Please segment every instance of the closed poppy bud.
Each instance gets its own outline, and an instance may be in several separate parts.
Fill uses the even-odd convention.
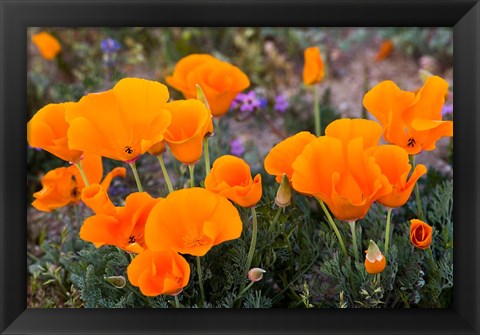
[[[121,276],[108,276],[110,277],[106,277],[105,280],[117,288],[121,289],[121,288],[125,287],[126,283],[126,281],[125,277]]]
[[[283,208],[288,206],[291,202],[292,193],[291,190],[290,183],[286,174],[284,174],[282,180],[282,181],[278,189],[275,200],[275,204],[279,207]]]
[[[170,250],[163,250],[156,252],[150,250],[146,250],[135,257],[127,268],[127,272],[128,278],[131,284],[138,287],[144,296],[172,295],[176,295],[180,293],[184,287],[188,284],[190,275],[190,268],[188,262],[181,256],[177,253]]]
[[[386,265],[386,259],[374,241],[370,239],[368,250],[366,250],[365,267],[367,273],[372,274],[376,274],[380,273],[385,269]]]
[[[169,85],[182,92],[186,99],[197,98],[196,84],[201,87],[207,99],[213,116],[221,116],[226,113],[235,97],[242,91],[251,85],[247,76],[238,68],[226,62],[221,61],[210,55],[204,54],[192,54],[181,59],[176,65],[172,75],[165,78]]]
[[[427,249],[431,245],[432,239],[432,227],[426,223],[420,220],[416,219],[412,219],[410,227],[410,240],[413,245],[418,248],[423,249]]]
[[[253,268],[249,270],[248,275],[249,280],[253,282],[257,282],[261,280],[263,278],[263,274],[267,272],[263,269],[259,268]]]
[[[316,84],[321,82],[324,76],[324,66],[320,52],[320,49],[317,47],[310,47],[304,50],[304,57],[303,80],[305,85],[311,85]]]
[[[197,100],[198,100],[204,103],[207,109],[210,113],[210,119],[209,126],[207,132],[205,136],[209,136],[213,134],[214,131],[213,120],[211,113],[211,110],[206,97],[200,85],[197,84],[196,86],[197,94]]]
[[[171,150],[174,157],[181,162],[188,165],[193,164],[200,159],[202,154],[203,140],[211,124],[211,115],[206,106],[198,100],[193,99],[181,100],[168,103],[165,108],[171,113],[172,121],[165,134],[165,141]]]
[[[57,39],[49,33],[45,32],[41,32],[36,34],[32,35],[32,42],[36,45],[40,52],[43,58],[47,60],[53,60],[61,50],[61,45]]]
[[[82,159],[83,151],[72,149],[68,146],[67,133],[69,126],[65,119],[66,107],[76,103],[70,102],[67,103],[49,104],[39,110],[27,124],[27,139],[30,146],[36,148],[41,148],[62,159],[69,162],[76,163]]]
[[[230,155],[224,155],[217,159],[213,164],[212,169],[205,179],[205,188],[213,192],[224,196],[243,207],[249,207],[253,206],[261,199],[262,191],[261,175],[257,174],[253,180],[249,168],[243,159]]]

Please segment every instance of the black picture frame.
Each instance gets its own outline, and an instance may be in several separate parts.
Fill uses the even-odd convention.
[[[174,1],[120,0],[112,1],[0,0],[0,22],[1,26],[0,57],[0,158],[0,333],[5,334],[134,334],[322,334],[333,333],[356,334],[480,334],[480,255],[479,184],[480,46],[480,2],[472,0],[412,1],[395,0],[279,1],[253,0],[233,1],[201,0]],[[90,309],[26,309],[26,159],[26,29],[30,26],[218,26],[443,26],[454,27],[454,93],[455,99],[454,136],[454,230],[455,242],[454,265],[454,290],[452,307],[447,309],[343,310],[296,310],[281,309],[259,310],[209,310],[205,309],[161,310],[128,309],[122,310]]]

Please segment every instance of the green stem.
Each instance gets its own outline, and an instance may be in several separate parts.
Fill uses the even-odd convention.
[[[205,166],[206,174],[207,176],[210,172],[210,164],[209,149],[208,142],[209,136],[205,137],[204,136],[203,142],[204,148],[205,162]]]
[[[315,127],[315,134],[318,136],[322,135],[321,134],[321,118],[319,100],[319,93],[318,86],[314,84],[313,88],[314,92],[314,107]]]
[[[139,192],[143,192],[143,188],[140,180],[138,174],[136,167],[136,166],[135,162],[130,162],[129,164],[133,172],[135,179]]]
[[[330,224],[336,235],[342,250],[345,256],[348,256],[348,254],[343,240],[337,227],[328,210],[322,200],[318,200]]]
[[[355,260],[357,262],[359,262],[359,258],[357,242],[355,227],[356,221],[354,220],[350,220],[352,221],[347,221],[349,224],[351,229],[353,248]]]
[[[193,188],[194,186],[194,169],[195,165],[193,164],[189,165],[188,166],[190,174],[190,187]]]
[[[270,231],[274,226],[275,224],[278,220],[281,214],[283,208],[279,207],[277,210],[277,211],[273,220],[270,225]]]
[[[240,287],[240,292],[244,291],[245,286],[245,282],[244,281],[247,276],[248,278],[248,272],[249,272],[255,249],[257,236],[257,217],[255,209],[254,205],[253,207],[252,205],[251,209],[253,221],[252,237],[251,240],[249,252],[247,258],[247,260],[244,271],[244,275],[242,279],[242,283]]]
[[[201,267],[200,256],[196,256],[197,272],[199,284],[201,299],[200,306],[203,306],[203,302],[205,301],[205,295],[203,285],[203,278],[202,271]]]
[[[385,247],[384,245],[385,256],[388,256],[388,253],[390,236],[391,218],[392,208],[389,207],[387,212],[387,216],[385,234]]]
[[[418,183],[418,180],[415,184],[415,193],[417,208],[417,215],[419,218],[419,219],[424,221],[425,219],[423,211],[422,201],[420,195]],[[412,164],[412,170],[414,170],[416,165],[415,164],[415,155],[409,155],[411,166]]]
[[[81,161],[77,163],[75,163],[75,165],[79,170],[83,180],[86,186],[89,186],[89,183],[86,175],[82,165],[82,163]]]
[[[256,282],[252,281],[238,294],[239,295],[235,298],[234,302],[238,301],[253,285]]]
[[[175,298],[175,302],[176,308],[180,308],[180,305],[178,295],[175,295],[174,298]]]
[[[158,155],[157,157],[161,167],[164,177],[169,193],[173,192],[173,189],[171,181],[169,177],[168,172],[166,168],[164,163],[163,158],[161,155]]]

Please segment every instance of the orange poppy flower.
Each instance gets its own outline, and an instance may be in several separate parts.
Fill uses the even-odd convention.
[[[371,120],[342,118],[331,122],[325,129],[325,135],[327,136],[336,138],[342,141],[344,149],[348,147],[348,143],[352,140],[359,137],[363,139],[363,150],[377,145],[382,135],[383,129],[377,122]]]
[[[375,57],[375,61],[380,61],[388,57],[392,53],[393,49],[393,42],[390,40],[386,40],[382,42],[377,53]]]
[[[264,167],[267,173],[276,177],[277,184],[281,182],[284,172],[290,181],[293,171],[292,164],[297,157],[303,150],[306,145],[317,137],[307,131],[303,131],[296,134],[275,145],[266,156],[264,162]]]
[[[92,200],[88,205],[94,204],[93,209],[99,212],[85,220],[80,230],[80,236],[83,240],[91,242],[98,248],[104,245],[114,245],[129,252],[139,253],[146,249],[144,237],[145,224],[148,216],[152,208],[163,199],[161,198],[156,199],[144,192],[137,192],[129,195],[126,199],[125,206],[120,207],[116,207],[113,213],[107,199],[103,201],[107,205],[102,208],[99,206],[100,201]],[[87,198],[88,194],[84,194],[84,198]]]
[[[412,219],[410,227],[410,240],[413,245],[418,248],[423,249],[427,249],[431,245],[432,239],[432,227],[423,221],[416,219]]]
[[[84,203],[97,214],[115,215],[116,211],[115,207],[108,195],[106,188],[99,184],[91,184],[83,189],[81,194],[81,198]]]
[[[49,33],[45,32],[41,32],[36,34],[32,35],[32,42],[36,45],[40,52],[43,58],[47,60],[53,60],[61,50],[61,45],[57,39]]]
[[[205,180],[205,188],[211,191],[222,195],[243,207],[249,207],[253,206],[261,199],[262,191],[261,175],[257,174],[253,180],[252,178],[250,168],[242,158],[230,155],[225,155],[220,157],[214,162],[211,170]]]
[[[372,203],[383,195],[390,193],[392,188],[373,158],[364,153],[364,138],[358,137],[353,139],[345,146],[340,139],[328,136],[322,136],[309,143],[293,163],[293,173],[291,181],[294,189],[302,194],[311,195],[325,202],[337,219],[351,221],[363,218],[367,213]]]
[[[139,287],[142,294],[146,296],[171,295],[176,295],[181,292],[184,287],[188,284],[190,275],[190,268],[188,262],[181,256],[175,252],[168,250],[164,250],[156,252],[146,250],[138,255],[132,260],[127,269],[128,279],[133,286]]]
[[[126,78],[121,80],[110,90],[104,92],[89,94],[81,99],[78,103],[67,106],[66,119],[70,126],[68,130],[68,141],[71,148],[93,153],[106,157],[126,162],[134,161],[140,155],[144,153],[153,145],[163,140],[163,135],[171,120],[170,113],[164,108],[169,97],[168,91],[166,86],[157,82],[136,78]]]
[[[385,129],[384,134],[385,140],[402,147],[410,154],[417,154],[424,150],[430,151],[435,149],[435,144],[442,136],[453,136],[453,121],[442,121],[441,110],[445,100],[445,95],[448,89],[448,82],[437,76],[430,76],[426,81],[421,89],[416,93],[400,90],[396,84],[390,81],[383,81],[370,90],[364,97],[363,102],[366,109],[375,116]]]
[[[30,121],[27,124],[27,140],[30,146],[43,149],[64,160],[69,162],[76,163],[81,160],[83,153],[81,150],[70,149],[67,140],[67,133],[69,126],[65,119],[66,107],[76,103],[69,102],[67,103],[49,104],[37,111]]]
[[[169,194],[164,200],[159,202],[152,210],[148,218],[145,229],[145,239],[149,249],[154,251],[158,251],[168,248],[183,254],[190,254],[196,256],[203,256],[214,246],[223,242],[241,237],[242,223],[237,209],[226,198],[202,188],[189,188],[175,191]]]
[[[380,146],[369,149],[369,154],[374,157],[382,172],[388,179],[392,187],[392,192],[378,199],[378,202],[388,207],[392,208],[402,206],[407,202],[418,179],[428,171],[423,164],[417,164],[412,173],[412,167],[409,162],[408,153],[402,148],[395,145],[382,145]]]
[[[66,167],[57,168],[48,172],[41,180],[42,186],[41,190],[33,194],[34,200],[31,204],[38,210],[49,212],[53,210],[67,205],[72,203],[76,203],[80,201],[81,193],[85,186],[83,179],[77,167],[73,165]],[[86,154],[82,162],[82,165],[88,180],[93,183],[97,183],[101,180],[103,172],[101,157],[96,155],[90,155]],[[108,188],[113,177],[120,176],[125,177],[127,171],[123,168],[115,168],[105,177],[103,185]]]
[[[383,272],[386,266],[386,259],[374,241],[370,240],[368,250],[366,250],[366,256],[364,265],[367,273],[372,274],[377,274]]]
[[[324,76],[324,66],[321,55],[319,47],[310,47],[304,50],[304,57],[303,80],[305,85],[313,85],[321,82]]]
[[[166,150],[166,146],[164,141],[162,141],[155,144],[151,147],[148,150],[149,154],[156,156],[162,155]]]
[[[167,104],[165,108],[171,112],[172,120],[165,134],[165,140],[175,158],[185,164],[192,164],[199,160],[202,154],[203,139],[208,131],[211,120],[211,115],[203,102],[194,99],[175,101]]]
[[[242,91],[250,86],[250,82],[247,76],[238,68],[226,62],[221,61],[209,55],[203,54],[193,54],[185,57],[176,64],[173,74],[165,78],[169,85],[182,92],[186,99],[190,99],[197,98],[196,84],[201,87],[206,97],[213,116],[221,116],[226,113],[235,97]]]

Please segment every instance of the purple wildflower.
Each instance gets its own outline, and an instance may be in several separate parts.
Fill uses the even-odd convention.
[[[239,157],[242,156],[245,151],[245,149],[242,142],[238,139],[234,139],[230,142],[231,150],[230,148],[230,153],[234,155]]]
[[[443,115],[441,116],[449,116],[453,114],[453,104],[445,104],[442,108],[441,114]]]
[[[267,107],[268,103],[268,100],[265,98],[261,98],[260,101],[260,108],[264,108]]]
[[[289,103],[287,99],[286,99],[284,95],[281,94],[277,96],[276,95],[275,100],[274,108],[277,112],[281,113],[285,113],[286,109],[289,107]]]
[[[100,45],[103,52],[107,54],[114,53],[118,51],[121,47],[120,43],[116,40],[112,38],[108,38],[104,40],[102,40]]]
[[[251,113],[255,111],[259,108],[260,108],[261,104],[260,100],[256,97],[255,91],[252,90],[246,94],[242,93],[238,94],[232,103],[232,108],[235,109],[239,108],[241,112]]]

